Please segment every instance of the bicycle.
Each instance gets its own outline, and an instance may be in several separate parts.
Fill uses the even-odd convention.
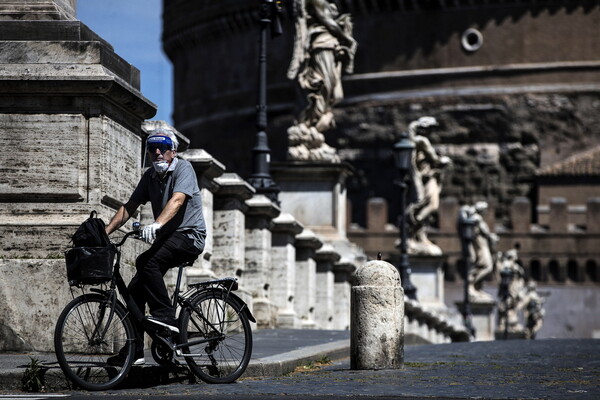
[[[193,264],[189,262],[179,265],[177,281],[172,299],[179,312],[178,321],[179,335],[175,336],[142,323],[144,315],[130,297],[125,283],[120,273],[121,247],[131,235],[140,236],[139,223],[135,223],[134,230],[126,233],[119,243],[110,243],[116,257],[108,282],[104,282],[100,288],[92,287],[86,292],[86,284],[98,284],[98,279],[70,282],[73,300],[64,308],[57,322],[54,335],[55,350],[58,362],[65,375],[75,384],[87,390],[108,390],[120,384],[127,376],[135,360],[136,340],[136,324],[131,323],[134,317],[152,339],[151,354],[155,361],[162,365],[175,363],[175,356],[183,357],[192,373],[207,383],[231,383],[238,379],[244,372],[249,363],[252,351],[252,335],[250,321],[256,322],[246,303],[233,293],[239,287],[235,278],[216,279],[188,285],[187,292],[180,293],[183,268]],[[121,352],[125,356],[123,365],[111,365],[107,360]],[[75,298],[74,287],[82,290],[83,294]],[[117,291],[124,300],[125,304],[117,298]]]

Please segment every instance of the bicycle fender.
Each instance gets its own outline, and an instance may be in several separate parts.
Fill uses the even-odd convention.
[[[248,318],[251,322],[256,323],[256,319],[255,319],[246,303],[238,296],[234,293],[230,291],[229,296],[231,297],[240,304],[241,307]]]

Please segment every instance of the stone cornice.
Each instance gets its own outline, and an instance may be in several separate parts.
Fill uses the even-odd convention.
[[[247,215],[254,217],[261,217],[271,219],[276,218],[281,212],[280,208],[264,195],[255,194],[252,198],[246,200],[246,205],[248,206]]]
[[[212,180],[221,176],[225,170],[225,166],[206,151],[202,149],[189,149],[182,153],[179,154],[180,157],[192,163],[197,175],[201,175],[203,179]]]
[[[330,263],[334,263],[340,260],[341,256],[334,248],[334,247],[328,244],[324,244],[315,254],[315,260],[320,263],[325,262]]]
[[[0,63],[7,64],[39,64],[43,65],[56,63],[65,64],[99,64],[138,90],[140,89],[140,74],[139,70],[115,53],[111,45],[79,21],[3,21],[0,25],[0,37],[2,41],[0,55]],[[18,47],[23,48],[20,53]]]
[[[252,197],[255,192],[255,189],[238,175],[234,173],[226,173],[215,179],[220,187],[215,196],[220,198],[227,197],[232,197],[244,202]]]
[[[34,1],[28,0],[0,0],[0,20],[4,20],[8,19],[13,20],[75,20],[76,9],[76,0],[38,0]]]
[[[298,248],[308,248],[316,250],[323,246],[323,242],[312,230],[308,229],[304,229],[302,232],[295,237],[295,246]]]
[[[292,235],[296,235],[303,231],[303,227],[291,214],[285,213],[281,213],[278,217],[273,220],[273,226],[272,231],[275,233],[280,233]]]
[[[347,281],[357,268],[355,264],[349,261],[350,260],[341,259],[340,262],[335,263],[333,267],[333,271],[336,276],[336,281]]]

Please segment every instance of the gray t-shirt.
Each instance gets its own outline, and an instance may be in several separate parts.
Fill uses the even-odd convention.
[[[145,204],[147,200],[151,202],[153,214],[155,219],[159,216],[174,192],[180,192],[186,195],[186,201],[174,217],[160,229],[158,236],[178,231],[185,232],[190,238],[194,239],[196,247],[203,250],[206,228],[202,208],[201,194],[198,184],[196,175],[190,162],[176,158],[172,163],[165,177],[161,180],[158,174],[152,167],[145,172],[129,200],[139,204]]]

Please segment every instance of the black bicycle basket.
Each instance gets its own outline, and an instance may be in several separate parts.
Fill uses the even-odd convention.
[[[116,252],[113,246],[105,247],[75,247],[65,252],[68,282],[72,286],[83,284],[88,285],[98,285],[110,281],[112,277],[113,271],[114,259]]]

